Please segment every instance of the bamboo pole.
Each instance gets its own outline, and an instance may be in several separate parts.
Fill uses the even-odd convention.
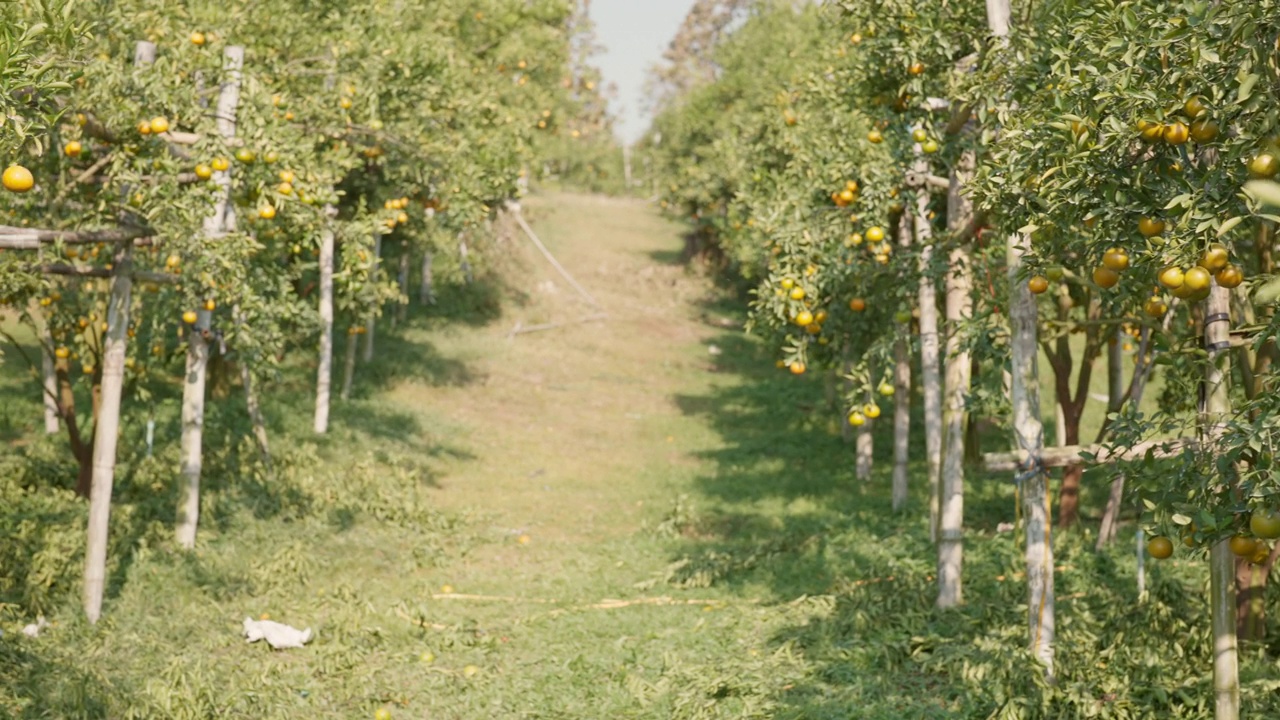
[[[319,312],[321,323],[314,431],[319,434],[327,433],[329,419],[332,369],[334,308],[333,303],[333,270],[335,238],[333,228],[327,225],[321,233],[319,260],[320,283]],[[331,206],[326,206],[326,216],[331,218],[335,211]]]
[[[1210,596],[1212,633],[1214,646],[1213,677],[1215,700],[1215,720],[1238,720],[1240,707],[1240,688],[1238,671],[1236,613],[1235,558],[1229,547],[1229,539],[1223,539],[1213,545],[1210,552]],[[1230,374],[1230,291],[1213,281],[1209,297],[1206,301],[1204,339],[1208,360],[1205,366],[1205,382],[1204,405],[1200,420],[1202,441],[1210,448],[1215,444],[1231,411],[1227,381]]]
[[[51,351],[53,347],[53,340],[46,320],[42,314],[36,313],[35,317],[38,324],[38,332],[41,339],[41,361],[43,404],[45,429],[46,434],[56,434],[60,432],[59,411],[57,398],[58,388],[55,364]]]
[[[922,370],[921,377],[924,402],[924,431],[926,443],[927,474],[930,496],[930,533],[932,541],[938,542],[941,519],[941,492],[940,475],[942,426],[937,297],[931,268],[934,249],[932,242],[932,229],[927,216],[929,197],[922,192],[917,200],[914,216],[916,243],[920,246],[918,302]],[[927,162],[921,155],[916,162],[916,171],[927,172]]]
[[[207,337],[211,324],[211,312],[201,309],[197,311],[197,321],[187,332],[187,349],[181,417],[182,432],[181,439],[180,482],[175,534],[179,548],[194,549],[199,518],[203,446],[203,435],[207,370],[210,350]],[[235,137],[239,93],[245,48],[238,46],[227,46],[224,51],[224,68],[227,74],[221,86],[217,108],[217,123],[219,134],[226,138]],[[231,227],[230,172],[220,172],[215,180],[219,194],[213,213],[203,221],[204,235],[212,240],[221,237]]]
[[[366,326],[366,334],[363,352],[363,362],[369,362],[373,360],[375,348],[375,340],[376,322],[378,309],[376,307],[369,315]],[[382,239],[382,233],[375,233],[373,259],[374,257],[375,268],[372,278],[376,281],[378,275],[381,271]]]
[[[345,350],[343,380],[340,392],[340,398],[344,401],[349,400],[353,383],[359,340],[359,335],[354,332],[354,326],[348,330]]]
[[[896,512],[904,510],[908,497],[909,467],[910,412],[911,366],[910,331],[909,322],[897,323],[898,338],[894,347],[895,362],[894,371],[894,461],[892,481],[892,509]],[[898,240],[900,247],[909,248],[912,243],[912,225],[904,219],[899,221]]]
[[[83,586],[84,611],[91,624],[100,618],[105,586],[111,503],[119,433],[132,286],[133,244],[127,239],[116,244],[111,273],[110,294],[107,316],[108,327],[104,341],[97,419],[95,424],[88,524],[86,536],[86,558]],[[156,45],[141,40],[135,47],[134,66],[149,65],[155,61]]]
[[[959,519],[948,524],[948,530],[953,532],[961,530],[963,508],[966,405],[970,387],[971,357],[963,346],[959,328],[972,316],[972,271],[969,251],[965,245],[956,245],[951,248],[945,283],[946,342],[943,409],[943,454],[941,480],[946,511],[958,514]],[[972,212],[971,204],[962,193],[963,186],[973,174],[976,158],[972,152],[965,152],[952,170],[948,194],[948,228],[952,231],[969,223]],[[963,544],[957,539],[955,546],[948,549],[960,557],[963,552]]]
[[[1037,347],[1037,310],[1035,300],[1021,275],[1022,257],[1029,249],[1029,236],[1014,234],[1009,237],[1008,270],[1011,309],[1013,426],[1018,453],[1025,459],[1019,470],[1022,487],[1026,545],[1025,555],[1027,570],[1029,632],[1031,653],[1044,665],[1047,678],[1054,675],[1055,608],[1050,505],[1047,476],[1042,458],[1045,453],[1040,408]]]

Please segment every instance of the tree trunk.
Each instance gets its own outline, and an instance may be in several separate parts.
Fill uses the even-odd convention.
[[[471,264],[469,260],[469,254],[468,245],[464,234],[459,234],[458,242],[458,246],[460,262],[460,268],[463,274],[464,282],[469,285],[474,282],[474,278]]]
[[[961,244],[951,250],[945,284],[946,290],[945,300],[947,327],[944,412],[943,423],[945,434],[943,440],[944,454],[941,481],[946,512],[954,512],[961,517],[947,526],[953,531],[961,531],[964,484],[964,423],[970,383],[971,360],[969,352],[963,348],[959,327],[972,316],[972,268],[968,250]],[[972,218],[971,206],[960,190],[972,175],[976,160],[972,152],[966,152],[952,171],[948,199],[948,229],[954,232],[968,225]],[[962,554],[962,546],[957,538],[955,547],[947,549],[949,553]]]
[[[1266,579],[1261,568],[1247,559],[1239,558],[1235,560],[1236,610],[1237,621],[1236,632],[1240,644],[1260,642],[1265,639],[1265,601]]]
[[[1214,668],[1215,720],[1238,720],[1240,703],[1236,628],[1235,559],[1229,547],[1229,539],[1223,539],[1212,546],[1210,554],[1210,597],[1212,624]],[[1205,323],[1204,340],[1209,359],[1206,364],[1204,405],[1200,420],[1204,446],[1211,451],[1231,411],[1227,378],[1229,374],[1229,291],[1214,282],[1205,309],[1205,317],[1216,318]]]
[[[927,476],[930,494],[930,517],[931,539],[937,541],[940,533],[941,511],[940,474],[942,426],[937,299],[931,266],[933,252],[931,226],[928,217],[928,197],[922,194],[918,200],[914,220],[917,243],[921,249],[919,261],[920,275],[918,295],[922,371],[921,376],[924,401],[924,431],[926,443]],[[915,169],[923,174],[928,172],[928,162],[918,158]]]
[[[319,311],[321,323],[314,431],[319,434],[327,433],[330,405],[334,310],[333,303],[333,289],[334,233],[331,227],[326,227],[321,234],[321,244],[319,256],[320,286]],[[326,206],[326,215],[332,215],[332,208]]]
[[[86,560],[83,587],[84,610],[91,623],[96,623],[100,616],[104,592],[110,509],[120,423],[120,414],[124,376],[132,282],[133,246],[130,241],[117,245],[111,272],[111,288],[107,319],[108,327],[102,361],[100,405],[94,432],[89,515],[86,544]],[[146,42],[153,59],[155,47]]]

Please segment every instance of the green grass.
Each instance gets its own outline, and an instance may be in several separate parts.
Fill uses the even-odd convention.
[[[178,428],[162,413],[156,458],[142,457],[137,407],[126,429],[113,523],[113,564],[104,620],[95,628],[80,620],[77,604],[85,505],[72,497],[60,440],[38,438],[39,399],[9,354],[0,379],[0,406],[9,428],[0,473],[0,718],[363,718],[386,706],[396,718],[848,718],[1065,717],[1198,718],[1211,716],[1204,563],[1188,556],[1150,568],[1148,602],[1137,603],[1131,533],[1115,550],[1095,555],[1083,530],[1056,537],[1059,684],[1045,688],[1026,655],[1020,535],[995,531],[1015,516],[1014,488],[1007,478],[973,476],[966,489],[965,607],[944,612],[933,609],[935,553],[928,541],[922,466],[913,465],[911,506],[900,516],[889,512],[888,422],[875,429],[879,464],[869,483],[854,479],[852,455],[826,410],[822,382],[777,371],[757,343],[712,321],[736,316],[739,305],[673,263],[681,246],[678,231],[639,202],[553,194],[526,204],[541,237],[609,312],[609,320],[507,338],[516,323],[568,321],[592,312],[515,237],[507,240],[508,261],[478,287],[445,290],[439,308],[414,311],[407,326],[380,329],[378,359],[360,367],[354,400],[335,405],[330,436],[310,434],[312,366],[291,367],[265,398],[279,471],[271,475],[255,463],[238,392],[210,405],[202,531],[195,553],[180,553],[171,543]],[[319,632],[307,649],[276,652],[238,637],[243,617],[263,615]],[[1250,650],[1244,664],[1249,717],[1280,713],[1275,657]],[[1096,516],[1107,478],[1085,477],[1084,514]],[[57,624],[34,641],[16,633],[39,610]],[[468,597],[439,597],[445,585]]]

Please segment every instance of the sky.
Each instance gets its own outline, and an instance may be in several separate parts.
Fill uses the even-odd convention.
[[[611,109],[617,119],[616,132],[624,142],[634,142],[648,128],[649,118],[641,115],[644,83],[648,68],[658,61],[695,0],[592,0],[590,14],[596,26],[598,40],[607,49],[593,61],[601,69],[606,83],[616,84],[618,92]]]

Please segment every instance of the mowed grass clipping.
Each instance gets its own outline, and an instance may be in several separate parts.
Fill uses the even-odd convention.
[[[85,505],[63,489],[75,474],[58,439],[39,438],[39,401],[12,353],[5,353],[0,503],[0,718],[372,718],[383,708],[394,718],[836,718],[1210,717],[1206,565],[1180,548],[1173,560],[1148,565],[1148,596],[1139,603],[1131,525],[1113,550],[1096,555],[1085,530],[1057,536],[1058,683],[1047,687],[1026,652],[1021,533],[997,530],[1016,518],[1015,488],[1008,478],[968,478],[964,608],[934,611],[934,550],[928,540],[923,466],[913,465],[911,504],[901,516],[889,511],[889,422],[875,426],[878,465],[871,482],[858,481],[821,378],[782,372],[740,329],[720,290],[680,266],[678,231],[640,202],[559,193],[526,202],[526,212],[547,245],[609,313],[603,322],[572,323],[596,311],[512,235],[488,250],[495,260],[472,287],[443,286],[437,308],[415,309],[399,328],[380,325],[375,362],[359,367],[353,400],[335,405],[331,435],[310,434],[312,367],[290,368],[266,396],[277,467],[270,473],[256,461],[237,392],[210,403],[204,513],[197,551],[178,553],[171,540],[178,434],[172,403],[157,403],[157,454],[147,459],[141,440],[145,413],[130,406],[115,506],[110,592],[102,623],[90,628],[77,610]],[[1244,655],[1246,707],[1253,718],[1280,714],[1276,661],[1256,649]],[[241,621],[264,616],[318,633],[306,649],[276,652],[240,638]],[[1084,499],[1085,527],[1092,525],[1110,478],[1089,474]],[[34,640],[18,632],[40,612],[55,623]],[[511,336],[514,327],[560,322],[564,328]]]

